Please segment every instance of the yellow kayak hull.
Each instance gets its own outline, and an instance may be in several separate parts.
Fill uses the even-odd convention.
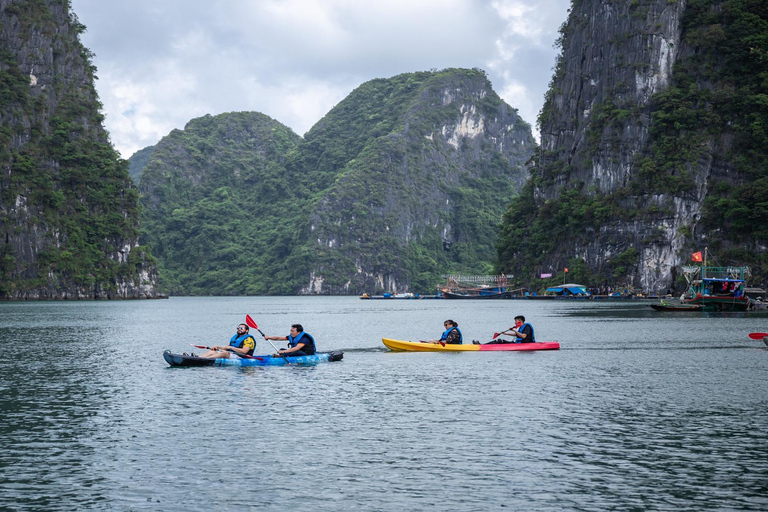
[[[449,344],[443,345],[434,343],[405,341],[386,338],[382,338],[383,344],[388,348],[394,351],[444,352],[483,351],[522,351],[545,350],[558,350],[560,346],[559,342],[516,343],[494,344],[483,345],[465,344]]]

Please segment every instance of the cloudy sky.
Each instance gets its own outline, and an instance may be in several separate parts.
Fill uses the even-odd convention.
[[[553,46],[559,26],[566,20],[569,0],[71,0],[72,9],[87,29],[81,40],[95,55],[98,79],[96,86],[106,114],[106,125],[115,146],[125,159],[141,148],[152,145],[175,128],[182,128],[192,117],[234,111],[259,111],[285,124],[301,136],[363,81],[405,73],[452,67],[485,69],[496,91],[534,127],[557,55]]]

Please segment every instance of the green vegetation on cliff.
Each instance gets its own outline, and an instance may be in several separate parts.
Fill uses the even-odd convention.
[[[324,286],[341,290],[348,281],[350,290],[380,293],[388,287],[373,276],[384,276],[423,293],[432,291],[446,272],[485,273],[491,267],[496,229],[505,206],[525,179],[522,163],[527,160],[533,147],[528,126],[493,92],[482,70],[449,70],[413,73],[367,82],[354,91],[308,133],[299,153],[303,169],[319,169],[321,177],[316,183],[327,185],[313,213],[314,237],[326,243],[309,242],[306,247],[331,263],[323,265]],[[479,118],[515,124],[519,139],[530,144],[525,148],[513,143],[505,154],[494,147],[487,137],[461,137],[456,146],[446,143],[442,127],[454,128],[472,108]],[[312,150],[316,147],[324,149],[321,154]],[[517,165],[509,162],[517,156]]]
[[[0,54],[0,166],[3,170],[0,187],[0,297],[56,296],[65,289],[72,296],[110,295],[120,283],[138,281],[138,270],[153,260],[144,248],[134,246],[138,237],[139,209],[138,193],[132,185],[127,172],[128,163],[118,157],[101,125],[103,118],[93,84],[95,68],[91,63],[91,54],[79,42],[77,35],[85,29],[68,10],[68,1],[25,0],[10,2],[0,16],[0,22],[15,27],[16,32],[3,31],[10,39],[3,40]],[[46,49],[26,47],[32,37],[50,43],[54,57],[52,66],[46,65],[38,54]],[[40,80],[21,71],[22,66],[41,75]],[[16,55],[27,55],[31,61],[19,62]]]
[[[670,85],[651,99],[649,140],[635,158],[629,182],[604,195],[577,180],[567,179],[576,169],[566,163],[563,149],[537,154],[538,164],[521,198],[506,213],[497,247],[498,269],[533,277],[539,264],[566,257],[569,247],[583,246],[604,227],[618,220],[628,222],[653,217],[665,219],[675,214],[640,198],[652,196],[696,201],[698,192],[694,174],[710,168],[700,220],[695,230],[683,230],[678,233],[687,238],[686,253],[693,247],[701,249],[705,244],[722,263],[752,265],[754,281],[763,282],[768,278],[768,257],[760,247],[768,243],[768,101],[768,4],[763,0],[689,0],[682,19],[682,48],[676,60]],[[637,105],[617,104],[610,98],[592,108],[584,148],[593,151],[598,143],[611,145],[605,134],[621,133],[639,113]],[[621,270],[631,270],[624,257],[615,257],[594,272],[590,285],[611,282]],[[553,96],[566,68],[561,58],[539,121],[551,124],[556,118]],[[552,189],[556,183],[563,183],[556,197],[536,205],[533,193],[544,188]],[[567,50],[577,17],[562,26],[560,43]],[[641,244],[651,242],[652,232],[637,242]],[[593,165],[588,158],[581,165]]]
[[[285,160],[301,139],[287,127],[260,113],[231,113],[194,119],[182,130],[175,130],[157,144],[141,175],[140,188],[145,208],[143,218],[144,242],[150,245],[159,261],[161,288],[175,294],[243,295],[247,294],[290,293],[287,283],[294,282],[284,257],[289,253],[295,228],[291,221],[298,210],[292,212],[298,204],[291,180],[285,173]]]
[[[718,260],[730,264],[746,264],[752,267],[754,281],[763,282],[768,278],[768,257],[759,247],[768,243],[768,145],[768,3],[762,0],[690,0],[683,21],[684,42],[693,50],[693,54],[677,63],[673,85],[655,98],[652,129],[652,156],[646,159],[636,181],[638,188],[649,182],[656,185],[650,189],[665,191],[659,184],[686,177],[688,168],[704,159],[713,158],[715,171],[709,181],[700,224],[696,234],[704,237],[703,243]]]

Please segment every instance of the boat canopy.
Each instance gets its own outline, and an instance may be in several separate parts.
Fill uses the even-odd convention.
[[[558,294],[566,295],[570,294],[575,295],[588,295],[588,293],[585,286],[577,284],[563,284],[565,285],[554,287],[549,288],[545,291],[550,292]]]

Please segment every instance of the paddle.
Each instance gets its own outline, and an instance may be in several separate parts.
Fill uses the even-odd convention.
[[[510,334],[506,333],[506,329],[505,331],[494,333],[492,340],[494,340],[503,334],[511,336],[514,334]]]
[[[768,337],[768,333],[758,332],[754,332],[756,333],[749,333],[749,335],[748,335],[751,339],[760,340],[766,337]]]
[[[242,354],[234,351],[228,350],[228,351],[237,355],[242,358],[251,359],[256,359],[263,362],[263,358],[253,356],[246,354]],[[211,347],[192,344],[190,344],[191,346],[202,349],[213,350]]]
[[[438,340],[437,340],[436,344],[437,343],[444,347],[446,346],[446,343],[442,341]],[[423,340],[419,340],[420,342],[425,343],[436,343],[434,342],[430,342]]]
[[[292,365],[292,364],[285,355],[280,352],[271,342],[271,341],[267,339],[263,332],[258,328],[258,326],[249,314],[246,314],[246,324],[250,327],[257,330],[261,334],[265,341],[267,341],[273,348],[277,354],[284,358],[288,365]]]

